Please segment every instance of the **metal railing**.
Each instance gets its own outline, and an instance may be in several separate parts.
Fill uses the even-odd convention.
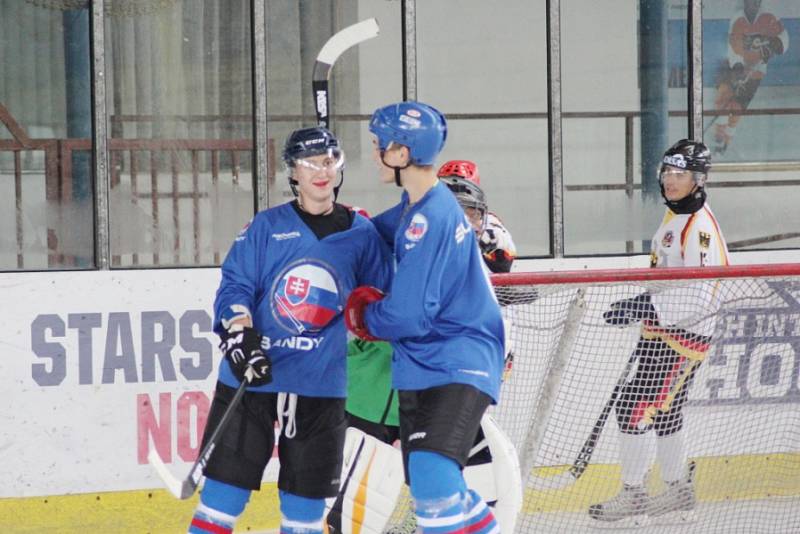
[[[205,194],[199,184],[201,172],[208,171],[213,185],[222,178],[221,157],[226,156],[230,162],[230,179],[236,184],[240,178],[240,161],[244,153],[253,156],[253,139],[134,139],[112,138],[107,140],[109,159],[109,182],[112,189],[121,183],[121,161],[126,160],[130,163],[124,178],[130,182],[133,204],[147,204],[152,218],[153,248],[153,265],[162,265],[159,255],[160,235],[163,223],[158,200],[172,200],[171,221],[173,233],[172,247],[177,251],[185,238],[179,230],[180,200],[191,201],[192,236],[195,264],[200,262],[201,202]],[[31,151],[44,152],[45,199],[47,203],[67,203],[72,201],[74,152],[93,150],[89,139],[31,139],[0,103],[0,119],[14,139],[0,141],[0,152],[11,152],[13,157],[16,257],[17,269],[25,269],[25,241],[23,219],[23,153]],[[642,113],[633,111],[614,112],[562,112],[563,119],[620,119],[624,121],[624,182],[613,184],[574,184],[564,186],[569,192],[622,190],[629,198],[643,186],[634,181],[634,122]],[[225,121],[229,122],[252,121],[251,116],[145,116],[121,115],[111,117],[111,123],[167,121],[208,122]],[[60,221],[48,217],[46,224],[48,265],[52,267],[75,265],[74,259],[59,250]],[[755,163],[722,163],[715,166],[715,172],[775,171],[800,170],[800,161]],[[516,113],[448,113],[449,120],[548,119],[545,112],[520,112]],[[767,187],[800,185],[800,179],[781,180],[740,180],[714,181],[714,188]],[[783,233],[729,243],[732,249],[799,237],[799,233]],[[190,191],[180,191],[177,185],[179,175],[187,170],[179,165],[181,151],[187,153],[192,186]],[[800,107],[741,111],[742,115],[800,115]],[[267,180],[274,184],[275,163],[273,139],[268,139]],[[301,115],[268,115],[268,121],[297,122],[307,118]],[[339,121],[367,121],[370,115],[356,114],[342,114],[332,117]],[[166,159],[171,187],[167,190],[162,189],[163,169],[159,162]],[[139,191],[140,180],[149,180],[149,190]],[[670,117],[686,117],[686,111],[669,112]],[[112,266],[121,266],[121,256],[113,255]],[[133,253],[131,265],[139,265],[138,253]],[[723,114],[722,110],[710,110],[705,115]],[[220,251],[214,251],[214,263],[219,263]],[[177,252],[173,260],[178,261]]]

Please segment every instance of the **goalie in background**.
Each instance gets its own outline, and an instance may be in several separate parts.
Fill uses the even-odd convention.
[[[325,499],[338,494],[346,428],[345,407],[346,385],[346,331],[342,315],[346,297],[356,285],[367,284],[386,289],[391,279],[391,252],[370,221],[336,202],[345,156],[335,136],[324,127],[297,129],[287,139],[282,156],[289,170],[289,184],[297,199],[256,214],[236,238],[222,266],[222,278],[215,300],[214,331],[221,336],[222,362],[203,440],[212,434],[242,379],[251,383],[203,471],[207,479],[188,531],[196,534],[231,533],[252,492],[259,489],[265,468],[272,455],[275,440],[274,425],[278,422],[280,471],[278,481],[282,533],[322,534]]]
[[[442,165],[436,174],[448,187],[453,193],[466,214],[476,235],[485,263],[492,273],[505,273],[510,272],[512,264],[516,256],[516,250],[510,233],[496,215],[489,211],[485,194],[480,185],[480,177],[477,166],[474,162],[466,160],[451,160]]]
[[[498,532],[497,521],[478,493],[467,488],[462,472],[487,407],[498,399],[503,362],[504,329],[500,311],[491,289],[473,231],[458,203],[432,167],[445,142],[447,130],[445,117],[433,107],[417,102],[401,102],[375,110],[368,129],[374,134],[374,155],[383,183],[393,183],[404,189],[399,204],[372,219],[379,231],[393,242],[397,267],[390,293],[385,296],[371,288],[358,288],[349,297],[345,316],[349,330],[365,340],[385,339],[392,343],[392,387],[399,392],[400,436],[405,468],[420,532],[445,532],[466,530],[477,534]]]
[[[743,10],[731,19],[728,40],[728,63],[722,67],[715,100],[715,108],[726,112],[715,121],[713,153],[722,154],[727,150],[741,117],[741,112],[747,109],[767,71],[767,64],[774,56],[783,54],[788,48],[789,44],[788,34],[781,20],[771,13],[761,11],[761,0],[743,0]]]
[[[608,324],[622,326],[641,321],[641,332],[634,356],[638,357],[635,370],[619,393],[615,408],[618,425],[623,488],[620,493],[609,501],[592,505],[588,514],[597,521],[614,522],[625,520],[636,525],[645,524],[650,517],[675,516],[688,519],[696,503],[693,481],[694,464],[688,462],[683,425],[683,408],[696,370],[707,354],[715,326],[714,315],[720,305],[720,289],[714,281],[693,283],[614,302],[603,317]],[[728,264],[727,245],[706,199],[705,185],[710,167],[710,151],[703,143],[684,139],[674,144],[663,156],[659,178],[667,209],[661,225],[652,239],[651,268],[721,266]],[[648,495],[645,478],[651,463],[648,432],[656,435],[656,454],[666,490],[653,496]]]

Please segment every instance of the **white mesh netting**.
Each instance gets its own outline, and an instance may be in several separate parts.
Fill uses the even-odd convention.
[[[515,532],[591,532],[597,529],[639,529],[643,532],[764,533],[800,532],[800,355],[800,269],[795,268],[752,271],[765,276],[748,276],[744,267],[740,277],[678,280],[635,280],[636,276],[652,277],[654,270],[624,271],[625,281],[612,281],[609,272],[587,283],[585,271],[573,279],[567,274],[558,277],[558,283],[540,283],[548,277],[520,274],[492,278],[510,327],[514,368],[504,383],[499,404],[489,410],[517,447],[523,472],[524,501]],[[590,518],[590,506],[612,500],[622,489],[620,459],[620,424],[640,435],[650,468],[645,475],[644,494],[603,508]],[[668,486],[662,481],[656,434],[668,437],[680,426],[694,471],[682,470],[680,484]],[[606,407],[607,418],[584,471],[578,479],[569,472]],[[397,533],[407,506],[407,497],[402,497],[394,520]],[[650,297],[623,304],[605,320],[613,303],[647,293]],[[539,297],[531,303],[531,288],[536,288]],[[723,270],[707,268],[703,276]],[[625,318],[642,318],[625,326]],[[672,270],[664,269],[657,276],[668,276]]]

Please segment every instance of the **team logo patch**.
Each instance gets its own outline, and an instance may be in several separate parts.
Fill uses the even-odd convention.
[[[236,242],[244,240],[247,232],[252,223],[252,219],[248,221],[240,231],[235,239]]]
[[[663,161],[664,164],[680,168],[685,169],[687,165],[685,158],[682,154],[676,154],[664,156]]]
[[[703,232],[699,232],[699,242],[700,248],[704,249],[708,249],[710,246],[711,237],[709,233]]]
[[[416,213],[412,218],[404,234],[406,239],[413,242],[419,242],[428,230],[428,222],[426,217],[420,213]]]
[[[312,334],[321,331],[343,309],[340,297],[341,293],[332,270],[329,266],[313,260],[303,260],[286,268],[276,279],[272,292],[272,315],[283,328],[294,334]]]
[[[662,239],[662,246],[666,248],[670,248],[672,244],[674,239],[674,233],[671,231],[667,231],[664,235]]]
[[[398,120],[404,123],[409,125],[412,129],[421,128],[421,123],[420,119],[409,116],[411,114],[403,114],[398,117]],[[412,111],[414,110],[409,110]]]

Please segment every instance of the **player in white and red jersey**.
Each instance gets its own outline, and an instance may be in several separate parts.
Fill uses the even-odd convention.
[[[611,500],[590,506],[589,513],[594,520],[608,522],[631,522],[636,525],[646,524],[651,518],[662,518],[678,514],[685,520],[695,507],[693,480],[694,465],[688,462],[683,429],[683,409],[694,374],[707,353],[715,326],[713,317],[719,306],[720,296],[714,281],[709,281],[643,294],[613,303],[603,317],[608,324],[624,326],[637,321],[642,321],[640,338],[635,349],[636,370],[619,392],[615,407],[619,436],[623,490]],[[663,156],[659,178],[667,209],[663,220],[652,241],[651,266],[655,268],[721,266],[729,264],[727,246],[706,198],[705,185],[710,167],[710,151],[703,143],[684,139],[671,146]],[[646,491],[645,478],[650,465],[648,435],[651,429],[656,434],[657,456],[666,490],[651,497]]]

